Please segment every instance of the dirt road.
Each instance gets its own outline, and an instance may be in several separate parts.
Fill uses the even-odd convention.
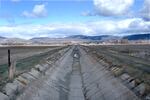
[[[45,76],[44,76],[38,80],[30,84],[21,95],[17,97],[17,100],[139,100],[137,96],[131,91],[126,87],[116,78],[103,66],[99,63],[95,61],[92,57],[85,52],[82,48],[74,46],[62,57],[54,64],[52,68],[47,71]]]

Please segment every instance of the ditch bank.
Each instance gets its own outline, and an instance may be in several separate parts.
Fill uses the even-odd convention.
[[[52,53],[46,53],[45,58],[43,59],[41,58],[38,63],[37,63],[30,69],[16,76],[16,77],[12,82],[6,83],[7,84],[3,87],[1,92],[0,93],[0,100],[16,100],[17,96],[21,95],[26,89],[31,84],[40,79],[40,78],[45,76],[46,75],[46,71],[49,69],[53,69],[52,65],[56,63],[55,62],[63,56],[70,48],[71,47],[65,47],[67,48],[62,48],[56,49],[52,51],[48,51],[50,52],[54,52]]]

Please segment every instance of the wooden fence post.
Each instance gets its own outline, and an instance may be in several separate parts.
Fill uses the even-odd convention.
[[[8,67],[12,66],[11,65],[10,54],[10,49],[8,49]]]
[[[15,61],[11,62],[10,49],[8,49],[8,63],[9,71],[8,69],[9,75],[9,80],[13,80],[14,79],[15,71],[16,62]]]

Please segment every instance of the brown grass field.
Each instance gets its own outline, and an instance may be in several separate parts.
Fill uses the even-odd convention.
[[[109,66],[114,66],[123,67],[123,72],[125,72],[132,76],[132,77],[140,79],[140,80],[145,82],[149,84],[150,84],[150,45],[102,45],[100,46],[86,46],[89,48],[90,52],[96,51],[97,52],[96,55],[99,56],[104,57],[104,59],[108,61],[111,65]]]

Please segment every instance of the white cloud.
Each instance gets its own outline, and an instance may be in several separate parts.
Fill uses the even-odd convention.
[[[132,5],[133,5],[134,1],[135,0],[94,0],[94,4],[98,14],[101,15],[108,16],[112,16],[121,15],[127,13]]]
[[[148,20],[150,20],[150,0],[145,0],[144,3],[143,7],[140,13],[141,17],[143,17],[143,19]]]
[[[29,18],[33,18],[46,17],[47,16],[47,12],[46,8],[44,4],[40,4],[42,5],[35,5],[32,11],[31,12],[27,11],[23,11],[22,15],[25,17]]]
[[[142,20],[143,19],[137,19],[139,20],[132,21],[129,26],[128,31],[131,32],[139,32],[137,33],[141,32],[145,33],[146,32],[150,32],[150,22]]]
[[[33,25],[29,24],[13,26],[1,26],[0,29],[0,36],[4,36],[15,37],[24,38],[28,39],[28,38],[44,36],[51,37],[62,37],[72,35],[122,35],[140,33],[146,33],[150,32],[150,22],[142,20],[141,18],[134,18],[130,19],[127,19],[118,21],[108,20],[99,21],[83,23],[61,24],[63,23],[51,24],[45,24]]]
[[[47,11],[44,4],[40,4],[42,5],[35,5],[33,10],[33,14],[35,14],[37,16],[46,16]]]

